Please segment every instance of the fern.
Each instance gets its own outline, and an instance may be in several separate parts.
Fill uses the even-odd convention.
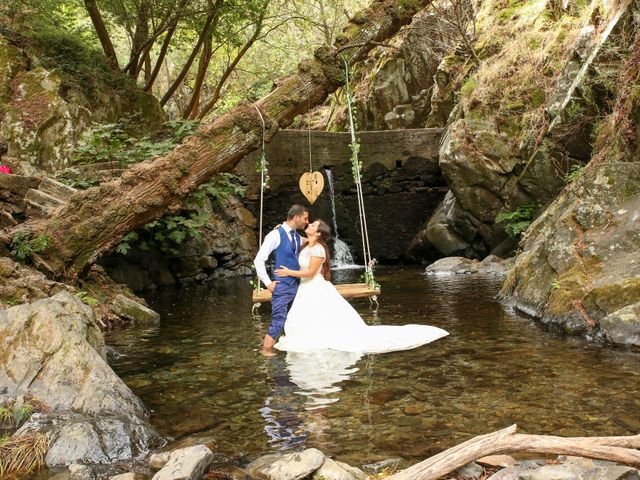
[[[495,221],[498,224],[504,224],[504,231],[510,236],[518,236],[528,228],[534,218],[535,208],[533,204],[525,203],[512,212],[501,212],[496,216]]]

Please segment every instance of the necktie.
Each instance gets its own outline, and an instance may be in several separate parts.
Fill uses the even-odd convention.
[[[293,248],[294,254],[297,253],[297,246],[296,235],[294,230],[291,230],[290,233],[291,238],[292,242],[292,246]]]

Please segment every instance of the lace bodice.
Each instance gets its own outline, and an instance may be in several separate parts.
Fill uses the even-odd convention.
[[[312,247],[307,247],[303,249],[300,253],[299,258],[299,265],[301,270],[308,270],[311,262],[311,257],[318,257],[325,258],[326,254],[323,245],[315,245]],[[319,277],[323,278],[322,271],[321,267],[318,272],[311,278],[317,278]]]

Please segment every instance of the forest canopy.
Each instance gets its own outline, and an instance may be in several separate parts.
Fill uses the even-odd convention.
[[[307,57],[320,45],[333,43],[336,35],[354,12],[366,6],[366,0],[310,0],[303,2],[295,0],[0,0],[0,28],[2,32],[36,48],[41,52],[42,60],[68,73],[80,82],[90,82],[95,75],[120,83],[127,82],[156,95],[171,118],[200,119],[226,111],[242,100],[257,100],[271,89],[273,80],[294,69],[300,59]]]

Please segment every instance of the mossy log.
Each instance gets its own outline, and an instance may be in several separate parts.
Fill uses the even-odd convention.
[[[67,205],[45,223],[22,226],[38,233],[46,232],[52,240],[52,246],[40,255],[37,266],[55,277],[71,278],[81,274],[102,255],[115,247],[126,234],[160,217],[167,212],[178,208],[185,197],[217,173],[230,170],[249,153],[261,147],[263,126],[261,116],[266,124],[266,141],[270,140],[278,129],[290,125],[296,116],[323,102],[328,96],[345,82],[341,55],[346,55],[351,65],[362,60],[375,45],[392,37],[404,25],[409,23],[415,13],[429,4],[431,0],[421,0],[398,2],[394,0],[376,0],[368,8],[357,15],[358,22],[350,21],[334,47],[321,47],[315,53],[314,58],[301,61],[297,72],[278,81],[273,91],[253,104],[242,104],[210,122],[201,126],[198,132],[168,154],[130,168],[118,179],[94,188],[75,194]]]

